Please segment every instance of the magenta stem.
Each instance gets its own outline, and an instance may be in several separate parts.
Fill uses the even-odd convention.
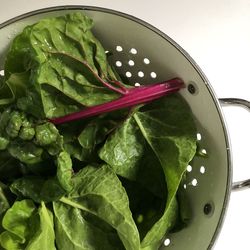
[[[87,108],[83,110],[61,117],[51,119],[50,122],[51,122],[57,125],[72,121],[99,115],[105,113],[117,110],[124,108],[131,107],[139,104],[143,104],[154,100],[166,95],[177,91],[184,87],[184,83],[180,78],[175,78],[165,82],[149,85],[139,87],[135,87],[127,90],[128,92],[121,97],[115,100],[102,104]]]

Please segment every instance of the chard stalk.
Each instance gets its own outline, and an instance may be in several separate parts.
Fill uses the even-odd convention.
[[[65,116],[51,119],[50,120],[53,124],[57,125],[77,120],[87,118],[116,110],[134,106],[147,103],[164,96],[171,93],[178,91],[185,86],[183,81],[179,78],[175,78],[164,82],[148,85],[137,87],[131,88],[127,88],[126,91],[122,90],[122,96],[115,100],[84,109],[80,111],[69,114]]]

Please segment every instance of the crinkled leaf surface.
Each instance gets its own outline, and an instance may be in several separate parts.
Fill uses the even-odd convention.
[[[8,54],[5,66],[5,72],[7,79],[11,78],[13,74],[27,72],[30,74],[30,80],[27,84],[26,88],[26,99],[30,96],[35,100],[40,102],[40,108],[43,107],[44,116],[49,117],[62,116],[77,110],[81,107],[86,106],[91,106],[112,100],[118,96],[117,94],[103,86],[99,77],[106,81],[115,80],[115,76],[108,63],[104,49],[99,42],[94,36],[91,31],[93,23],[91,19],[79,12],[75,12],[59,17],[44,19],[34,25],[26,27],[22,33],[15,38]],[[22,106],[28,113],[29,110],[23,99]],[[39,111],[39,102],[37,104]]]
[[[64,115],[83,108],[116,99],[119,95],[104,87],[103,81],[111,83],[116,77],[107,62],[105,50],[91,32],[93,21],[81,13],[75,12],[64,16],[46,19],[25,28],[23,32],[14,39],[7,57],[5,67],[5,77],[0,77],[0,109],[14,102],[16,108],[39,119],[39,126],[22,130],[28,119],[16,119],[10,108],[0,115],[0,179],[11,186],[11,190],[20,199],[32,198],[36,203],[42,203],[41,207],[37,210],[34,204],[29,207],[29,200],[17,201],[22,202],[22,209],[16,209],[21,203],[16,203],[7,210],[3,224],[5,230],[1,235],[1,244],[7,249],[55,249],[55,238],[59,249],[94,249],[102,249],[153,250],[158,249],[162,237],[179,223],[180,218],[184,221],[189,218],[182,193],[177,194],[186,166],[195,154],[196,144],[196,133],[191,111],[186,103],[176,94],[136,109],[133,113],[121,110],[120,120],[110,118],[109,114],[85,121],[59,126],[57,136],[52,135],[50,127],[46,132],[41,122],[45,117],[50,118]],[[56,231],[53,230],[53,216],[48,208],[52,208],[50,203],[46,208],[43,202],[52,202]],[[109,165],[98,165],[104,161]],[[80,171],[74,177],[74,172]],[[119,124],[126,117],[124,123]]]
[[[131,180],[141,179],[146,176],[139,173],[145,173],[142,166],[151,166],[145,168],[157,173],[159,163],[163,171],[159,172],[158,179],[164,177],[168,192],[168,197],[165,206],[165,211],[162,216],[148,232],[142,242],[142,247],[157,248],[161,239],[173,226],[178,216],[178,205],[176,201],[176,194],[187,166],[193,157],[196,151],[196,133],[194,121],[190,110],[186,102],[180,97],[176,95],[172,95],[144,106],[131,117],[108,139],[103,147],[100,151],[100,157],[112,167],[116,173]],[[143,182],[151,188],[149,178],[146,178]],[[145,151],[145,142],[149,145],[152,151],[149,150]],[[157,190],[162,190],[162,182],[158,182],[161,187]],[[155,158],[155,164],[151,161]]]
[[[188,164],[192,159],[196,152],[196,133],[194,121],[189,107],[184,100],[173,95],[173,96],[159,100],[150,105],[143,110],[143,112],[137,112],[134,117],[142,133],[160,161],[165,175],[168,191],[168,197],[164,214],[161,218],[150,230],[142,241],[142,247],[146,247],[151,245],[155,245],[173,225],[176,209],[176,195],[184,173]]]
[[[55,243],[55,234],[54,229],[53,216],[52,212],[48,209],[47,208],[43,202],[42,202],[40,207],[38,210],[38,214],[31,219],[30,224],[30,228],[33,234],[30,238],[29,242],[25,248],[25,250],[56,250]]]
[[[139,235],[130,210],[128,198],[126,193],[115,173],[106,165],[98,168],[88,166],[81,170],[73,180],[74,188],[67,196],[62,198],[59,202],[54,202],[54,211],[56,218],[57,237],[56,240],[60,249],[117,249],[117,246],[112,243],[113,241],[111,236],[116,231],[125,248],[133,250],[140,249],[140,242]],[[74,232],[78,229],[82,230],[81,236]],[[98,235],[99,239],[94,238],[88,234]],[[101,222],[99,227],[98,221]],[[75,230],[71,229],[75,226]]]
[[[8,199],[6,193],[6,189],[8,189],[8,187],[1,182],[0,183],[0,219],[1,221],[1,217],[4,212],[10,207]],[[1,229],[1,225],[0,227]]]
[[[142,135],[139,128],[136,123],[133,117],[128,118],[121,126],[117,128],[115,132],[108,138],[103,147],[100,151],[99,156],[113,168],[116,173],[131,180],[135,180],[138,173],[138,169],[140,168],[140,164],[144,153],[144,148],[145,140]]]
[[[62,187],[67,191],[70,191],[72,188],[71,177],[72,179],[72,161],[69,154],[65,151],[63,151],[58,155],[56,160],[57,170],[57,178]]]
[[[11,208],[8,209],[3,218],[2,225],[5,230],[0,236],[0,242],[2,246],[3,247],[8,250],[17,249],[23,249],[22,245],[25,244],[29,235],[29,221],[31,217],[35,211],[36,208],[32,200],[24,200],[20,201],[16,201]]]
[[[45,202],[50,202],[58,200],[65,194],[65,190],[62,188],[60,184],[56,178],[45,179],[41,177],[35,176],[26,176],[28,177],[23,177],[19,179],[17,179],[11,184],[10,188],[13,193],[16,194],[19,199],[28,198],[29,198],[38,203]]]

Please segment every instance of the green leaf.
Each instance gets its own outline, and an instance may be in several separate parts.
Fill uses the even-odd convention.
[[[173,96],[161,99],[149,105],[141,112],[137,112],[134,117],[143,135],[160,161],[162,167],[164,172],[168,190],[168,198],[166,203],[165,212],[158,222],[153,226],[142,241],[142,248],[152,246],[152,250],[158,245],[164,234],[172,228],[177,216],[177,210],[176,194],[187,166],[194,156],[196,151],[196,132],[194,122],[190,108],[184,100],[174,95]]]
[[[152,150],[148,145],[139,128],[133,117],[130,117],[123,123],[109,136],[104,145],[99,152],[100,158],[110,165],[115,172],[119,175],[130,180],[133,180],[138,182],[155,195],[157,196],[164,197],[166,194],[166,187],[164,174],[159,161],[155,154]]]
[[[58,180],[61,185],[66,191],[70,191],[72,188],[72,180],[71,180],[73,172],[72,166],[72,162],[70,156],[67,152],[63,151],[58,156],[56,160],[57,170],[57,176]]]
[[[58,180],[52,178],[47,180],[44,179],[40,177],[33,176],[31,177],[24,177],[16,180],[12,183],[10,187],[11,191],[15,194],[21,199],[25,198],[29,198],[38,203],[45,202],[49,202],[58,200],[65,194],[65,190],[63,189],[58,181]]]
[[[56,241],[58,246],[60,250],[69,249],[81,250],[98,249],[108,250],[119,249],[124,249],[124,248],[115,230],[100,219],[96,217],[86,213],[80,209],[70,206],[66,206],[62,203],[54,203],[54,211],[56,218]]]
[[[20,201],[16,201],[11,208],[9,208],[5,214],[5,215],[2,222],[3,228],[9,233],[7,237],[5,233],[4,236],[1,236],[1,241],[0,241],[3,246],[4,243],[2,237],[7,238],[9,242],[10,238],[12,238],[15,243],[17,241],[21,244],[25,243],[27,237],[29,233],[29,220],[35,210],[35,207],[34,203],[30,200],[24,200]]]
[[[14,101],[14,97],[12,92],[8,85],[6,84],[4,76],[0,75],[0,108],[5,107],[7,105],[8,105]]]
[[[37,146],[33,143],[32,142],[28,142],[22,141],[24,142],[19,142],[13,141],[13,142],[9,144],[8,149],[9,154],[13,157],[17,159],[21,162],[28,164],[34,164],[38,163],[42,161],[43,148]]]
[[[57,229],[60,233],[61,237],[57,239],[57,244],[60,249],[69,249],[73,248],[78,249],[88,249],[93,243],[101,247],[102,241],[92,242],[93,238],[88,236],[89,229],[92,234],[94,230],[96,235],[102,230],[104,234],[108,232],[108,236],[112,227],[116,231],[125,248],[135,250],[140,248],[139,235],[131,213],[129,209],[129,202],[126,193],[119,180],[112,170],[106,165],[103,166],[99,168],[88,166],[80,171],[73,180],[74,185],[74,189],[70,192],[68,196],[64,197],[58,202],[54,202],[54,210],[56,217],[56,221]],[[83,229],[81,237],[71,229],[72,224]],[[82,218],[78,222],[72,221],[70,215],[74,214],[73,218]],[[99,230],[97,221],[102,221]],[[59,212],[65,209],[66,215]],[[107,244],[103,249],[109,249]],[[72,211],[69,213],[66,211],[68,210]],[[109,248],[113,250],[118,248]],[[97,247],[98,250],[103,248]],[[101,233],[98,237],[102,237]]]
[[[24,118],[24,114],[23,114],[18,111],[12,111],[10,114],[10,115],[7,126],[6,125],[5,131],[9,137],[13,139],[17,137],[20,129],[22,125]]]
[[[0,183],[0,220],[1,222],[1,217],[8,208],[9,210],[10,205],[9,204],[8,197],[7,199],[6,194],[5,192],[7,188],[6,184],[5,186],[1,181]],[[0,227],[1,229],[1,225]]]
[[[64,124],[60,127],[60,131],[63,135],[64,141],[64,147],[66,151],[70,154],[72,158],[75,158],[80,161],[87,162],[99,162],[98,151],[100,147],[105,141],[108,135],[114,131],[124,119],[127,115],[127,110],[120,111],[105,114],[88,120],[83,120],[68,124]]]
[[[4,231],[4,232],[0,234],[0,247],[2,246],[4,249],[9,250],[21,250],[23,249],[20,243],[20,239],[14,234],[10,232],[6,231]]]
[[[10,207],[12,200],[12,195],[10,193],[8,186],[1,182],[0,183],[0,235],[4,230],[2,226],[2,220],[5,213]],[[0,250],[1,248],[1,243],[0,245]]]
[[[124,178],[121,178],[122,184],[126,190],[129,200],[129,205],[138,229],[140,234],[140,238],[143,239],[147,233],[151,228],[160,218],[163,214],[166,202],[166,196],[163,197],[155,196],[147,186],[143,186],[139,181],[130,181]],[[163,191],[164,194],[164,188]]]
[[[0,118],[0,133],[4,138],[5,133],[6,135],[5,129],[7,125],[10,118],[11,110],[10,108],[7,108],[1,113]]]
[[[55,236],[54,231],[53,216],[51,212],[47,209],[44,203],[42,203],[38,211],[31,200],[23,200],[21,201],[16,201],[14,204],[6,213],[3,220],[3,225],[6,230],[0,236],[0,242],[3,248],[9,250],[34,250],[45,249],[52,250],[56,249],[55,246]]]
[[[52,123],[48,122],[45,122],[47,123],[37,125],[35,128],[36,143],[41,146],[46,146],[56,142],[57,139],[59,135],[59,133],[56,127]]]
[[[116,130],[106,141],[99,153],[100,158],[112,167],[117,174],[127,178],[131,180],[135,180],[139,170],[141,162],[144,152],[144,148],[145,140],[142,136],[138,126],[136,124],[133,117],[130,117],[119,127]]]
[[[104,49],[99,42],[94,36],[91,31],[93,24],[92,20],[80,12],[75,12],[59,17],[44,19],[33,25],[25,28],[22,33],[15,38],[8,53],[5,65],[5,72],[7,80],[11,78],[13,74],[29,73],[29,80],[26,85],[26,94],[19,105],[24,110],[28,112],[29,107],[25,104],[25,100],[29,100],[30,95],[39,107],[43,107],[43,115],[49,118],[57,116],[62,116],[77,110],[83,106],[91,106],[112,100],[118,97],[118,94],[104,87],[102,81],[109,82],[116,79],[114,74],[108,63]]]
[[[39,219],[38,221],[35,217],[30,221],[31,229],[35,232],[33,236],[31,237],[27,246],[24,250],[45,250],[43,249],[50,250],[54,250],[56,249],[55,244],[55,234],[54,229],[53,216],[52,212],[48,210],[43,202],[42,202],[40,207],[38,211]]]
[[[154,218],[159,218],[152,227],[143,227],[143,234],[145,236],[142,242],[142,248],[157,249],[162,238],[173,227],[177,220],[179,213],[178,204],[176,200],[177,191],[187,166],[195,154],[196,148],[196,131],[192,113],[187,104],[179,95],[172,95],[151,103],[142,107],[124,122],[106,141],[99,153],[101,159],[108,163],[116,173],[130,180],[135,181],[165,202],[163,214],[159,212]],[[136,195],[144,196],[145,192]],[[145,228],[149,229],[146,235]],[[132,191],[129,196],[133,198]],[[181,211],[184,211],[181,206]]]
[[[0,180],[6,182],[4,183],[8,183],[10,182],[14,179],[19,177],[22,175],[19,163],[15,158],[11,157],[11,156],[8,152],[4,151],[0,151]]]
[[[15,73],[10,76],[6,82],[6,84],[9,88],[12,94],[12,97],[13,101],[22,96],[25,95],[26,90],[26,86],[29,80],[29,73],[27,72],[24,72],[20,73]]]

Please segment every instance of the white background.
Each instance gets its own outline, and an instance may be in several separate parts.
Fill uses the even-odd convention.
[[[69,1],[59,0],[0,0],[0,23],[8,19],[32,10],[46,7],[67,4],[71,4],[90,5],[110,8],[131,14],[146,21],[155,26],[167,34],[183,47],[194,59],[202,69],[210,81],[218,97],[237,97],[250,100],[250,81],[249,77],[250,61],[250,1],[248,0],[172,0],[154,0],[150,1],[136,0],[103,0],[99,1],[95,0],[90,1],[84,0],[80,1],[74,0]],[[245,250],[250,249],[250,189],[243,192],[232,193],[228,210],[222,231],[214,248],[215,250],[228,249],[234,249]],[[224,113],[229,129],[233,153],[234,180],[240,180],[250,177],[250,115],[247,111],[236,108],[226,108]]]

